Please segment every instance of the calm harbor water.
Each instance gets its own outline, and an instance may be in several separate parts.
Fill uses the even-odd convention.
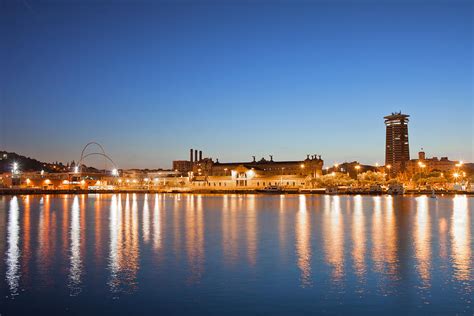
[[[90,195],[0,196],[0,252],[4,254],[0,266],[0,315],[33,314],[47,315],[54,314],[207,314],[225,315],[266,314],[270,315],[323,314],[405,314],[474,315],[474,198],[460,195],[434,199],[427,197],[288,195],[232,195],[140,194]]]

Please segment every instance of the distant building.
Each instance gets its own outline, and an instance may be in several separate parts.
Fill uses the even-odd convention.
[[[185,175],[192,170],[192,165],[194,164],[190,161],[186,160],[176,160],[172,162],[173,169],[181,174]]]
[[[307,155],[307,159],[295,161],[274,161],[271,155],[269,160],[262,158],[257,161],[254,156],[252,161],[244,162],[232,162],[224,163],[208,158],[202,158],[193,162],[193,168],[190,174],[190,178],[192,186],[221,187],[261,188],[271,185],[277,185],[289,187],[300,187],[312,178],[322,175],[323,160],[317,155]]]
[[[408,130],[408,119],[409,115],[403,114],[399,112],[384,117],[386,128],[386,137],[385,160],[385,165],[390,167],[391,173],[395,174],[406,171],[407,163],[410,159],[409,151]]]
[[[426,158],[426,155],[424,151],[420,151],[418,154],[418,159],[414,159],[410,160],[407,164],[407,171],[409,174],[413,174],[421,172],[442,172],[444,173],[454,171],[459,163],[459,161],[452,161],[447,158],[449,157],[445,157],[437,158],[439,157]]]

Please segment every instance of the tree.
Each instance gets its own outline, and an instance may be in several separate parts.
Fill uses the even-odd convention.
[[[350,176],[344,173],[341,173],[335,172],[333,173],[321,176],[317,178],[312,179],[312,184],[316,186],[317,187],[323,187],[344,186],[348,186],[353,184],[354,180],[350,178]]]
[[[380,172],[367,171],[358,175],[358,180],[359,180],[361,184],[365,185],[384,184],[385,182],[385,174],[384,174]]]

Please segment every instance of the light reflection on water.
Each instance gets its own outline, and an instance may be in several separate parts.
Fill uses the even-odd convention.
[[[7,264],[6,278],[10,291],[10,295],[14,296],[18,295],[19,287],[19,278],[20,280],[19,267],[20,252],[19,243],[19,212],[18,199],[17,197],[13,197],[10,202],[9,213],[8,228],[8,232],[7,241],[8,247],[6,255],[6,266]]]
[[[358,195],[354,197],[353,222],[352,234],[352,238],[353,246],[352,253],[354,264],[354,270],[357,276],[359,281],[364,281],[366,270],[365,255],[366,257],[366,231],[365,214],[363,210],[362,197]]]
[[[452,255],[455,271],[454,277],[459,280],[464,281],[472,280],[472,266],[473,262],[472,253],[471,226],[470,216],[471,214],[468,210],[468,199],[464,196],[456,196],[453,200],[453,209],[451,222],[452,224],[451,232],[452,236]]]
[[[291,305],[313,307],[330,306],[341,313],[349,311],[343,308],[357,304],[365,314],[389,306],[400,311],[472,314],[473,274],[473,243],[471,231],[473,227],[473,197],[460,196],[431,199],[427,197],[274,195],[217,195],[116,194],[112,195],[83,195],[0,197],[0,247],[6,256],[0,267],[5,281],[1,288],[2,301],[9,311],[17,311],[21,306],[11,302],[24,300],[21,309],[28,311],[28,303],[51,300],[50,304],[63,304],[54,295],[64,296],[66,287],[70,302],[82,302],[74,309],[80,313],[86,304],[98,304],[108,297],[114,301],[107,308],[120,308],[119,297],[140,301],[147,300],[149,305],[136,305],[138,310],[152,312],[156,306],[166,306],[169,313],[185,310],[193,302],[204,308],[223,308],[233,301],[257,300],[268,304],[258,307],[267,312],[280,313],[294,311]],[[277,309],[273,295],[286,303]],[[47,291],[51,296],[42,296],[41,291]]]
[[[81,277],[82,271],[81,248],[81,225],[80,216],[81,210],[79,204],[78,198],[79,197],[75,196],[72,206],[71,214],[70,239],[70,262],[69,279],[69,283],[70,291],[72,296],[78,295],[81,291]]]
[[[311,241],[311,229],[309,226],[309,221],[305,195],[299,195],[299,208],[297,214],[297,218],[295,227],[296,233],[296,247],[298,260],[298,267],[301,272],[301,287],[307,287],[311,286]]]

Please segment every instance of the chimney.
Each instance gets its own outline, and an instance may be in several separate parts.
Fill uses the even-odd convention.
[[[190,149],[190,161],[192,164],[193,160],[193,149]]]
[[[197,163],[198,159],[198,150],[194,150],[194,159]]]
[[[199,161],[203,160],[202,159],[202,152],[200,149],[199,154]]]

